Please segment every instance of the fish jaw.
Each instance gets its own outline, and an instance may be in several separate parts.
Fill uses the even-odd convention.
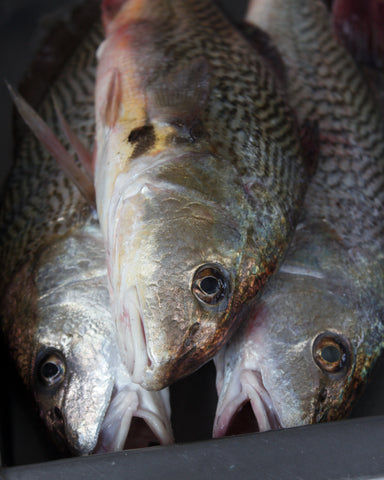
[[[194,1],[174,4],[167,2],[130,1],[122,4],[105,2],[105,27],[107,36],[98,53],[99,60],[96,91],[96,122],[97,152],[95,169],[96,201],[107,252],[111,298],[123,360],[134,381],[148,389],[160,389],[197,369],[212,357],[231,335],[241,321],[242,306],[256,297],[277,267],[292,233],[306,181],[303,157],[292,112],[277,95],[278,91],[269,72],[244,39],[209,2]],[[230,284],[230,291],[220,307],[203,306],[193,295],[195,272],[206,265],[218,267]],[[252,96],[248,88],[227,98],[233,76],[223,70],[222,62],[232,51],[228,37],[234,40],[242,68],[248,54],[251,59],[250,77],[264,78],[254,90],[255,79],[250,79]],[[245,98],[252,107],[250,132],[246,131],[249,122],[233,123],[232,112],[237,98]],[[216,28],[219,40],[211,49],[201,48],[199,37],[206,43],[210,41],[212,28]],[[285,117],[281,131],[275,133],[276,121],[268,122],[277,110]],[[285,188],[286,179],[297,169],[298,188]],[[263,168],[263,156],[275,161]],[[236,124],[240,130],[239,139],[234,135]],[[287,135],[289,143],[280,144],[280,140]],[[217,25],[211,25],[211,17],[216,15]],[[259,89],[267,88],[271,90],[264,96]],[[171,27],[175,33],[171,40],[168,32]],[[208,28],[203,29],[205,11]],[[259,106],[261,96],[268,105]],[[139,339],[135,346],[134,331]],[[227,27],[229,37],[222,34]]]
[[[24,382],[33,392],[41,417],[59,448],[74,455],[87,455],[93,453],[105,433],[105,425],[112,407],[122,405],[130,408],[133,414],[143,417],[161,443],[171,443],[172,435],[169,420],[169,400],[166,392],[156,392],[153,399],[140,396],[139,387],[131,382],[130,377],[123,367],[116,344],[116,333],[109,301],[105,253],[100,228],[92,218],[84,226],[40,249],[31,262],[27,262],[13,278],[3,302],[4,321],[3,328],[10,341],[10,347]],[[119,447],[121,434],[116,440],[110,437],[104,451]],[[119,398],[129,398],[124,402],[115,400],[115,391],[125,389]],[[126,415],[123,427],[128,432],[130,425]],[[49,372],[56,368],[58,374],[52,376]],[[119,429],[115,428],[114,433],[119,436]],[[133,405],[137,396],[138,404]]]
[[[362,295],[363,285],[355,278],[355,286],[351,280],[353,274],[345,258],[337,260],[337,255],[344,252],[340,245],[334,244],[334,250],[330,249],[329,238],[323,239],[323,243],[313,237],[306,245],[294,243],[289,257],[267,287],[260,302],[249,309],[247,319],[215,359],[217,371],[218,406],[214,426],[214,436],[223,436],[235,422],[237,412],[246,402],[250,401],[260,432],[264,429],[285,428],[340,419],[346,416],[360,393],[382,349],[382,329],[379,319],[382,314],[380,308],[369,306],[371,299],[369,290]],[[318,360],[318,351],[324,340],[342,350],[342,363],[328,372]],[[335,264],[344,265],[339,271],[334,269]],[[310,251],[316,260],[310,263]]]
[[[110,282],[119,342],[123,360],[134,381],[149,389],[159,389],[197,369],[212,357],[240,322],[242,306],[258,294],[266,281],[263,274],[259,275],[253,264],[261,265],[266,250],[270,261],[274,255],[276,266],[283,249],[280,244],[275,248],[249,235],[250,223],[245,210],[238,206],[248,202],[249,195],[242,183],[225,179],[230,185],[231,196],[213,180],[220,160],[210,155],[194,153],[182,154],[176,151],[173,157],[167,153],[152,157],[145,157],[129,171],[117,177],[110,208],[108,231]],[[223,301],[216,305],[204,305],[192,293],[194,274],[205,265],[210,265],[222,272],[228,285],[228,291]],[[267,208],[260,202],[257,209],[260,215]],[[237,177],[230,170],[227,176]]]
[[[231,383],[226,386],[227,392],[220,392],[220,402],[217,407],[213,429],[213,437],[216,438],[222,437],[227,435],[231,425],[235,420],[236,414],[238,414],[247,402],[250,402],[251,407],[257,423],[257,431],[262,432],[281,428],[280,421],[270,397],[263,384],[260,372],[246,370],[237,375],[238,382]]]
[[[167,445],[174,442],[172,430],[170,422],[170,415],[169,392],[166,390],[155,392],[149,392],[144,390],[138,385],[133,383],[130,377],[124,374],[126,378],[123,385],[120,378],[116,383],[111,402],[101,425],[99,437],[97,445],[93,453],[100,453],[123,450],[127,446],[128,436],[133,418],[138,418],[143,420],[150,431],[154,440],[163,445]],[[135,448],[145,446],[148,444],[140,444],[140,432],[137,438],[133,438],[128,448]]]
[[[59,431],[65,443],[69,448],[72,454],[79,455],[87,455],[92,453],[98,441],[101,427],[105,414],[110,403],[114,382],[113,376],[107,371],[104,376],[101,368],[97,373],[87,378],[82,375],[72,375],[70,382],[66,389],[63,393],[62,402],[58,401],[51,418],[55,418],[55,423],[48,426],[55,436]],[[46,414],[52,410],[45,410],[41,394],[37,396],[40,407],[40,413],[43,419],[48,415]],[[50,398],[50,404],[52,404],[52,399]]]
[[[251,406],[256,425],[247,414],[247,423],[252,426],[253,431],[261,432],[278,429],[282,427],[278,413],[271,396],[264,384],[261,369],[265,367],[263,359],[263,336],[258,332],[264,329],[259,316],[253,315],[253,322],[245,320],[244,324],[229,343],[215,356],[214,360],[217,372],[216,383],[218,395],[218,401],[213,428],[213,437],[216,438],[230,435],[233,428],[237,429],[242,427],[236,427],[237,416],[248,402]]]

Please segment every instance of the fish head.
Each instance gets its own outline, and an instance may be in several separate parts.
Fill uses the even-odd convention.
[[[149,389],[158,390],[195,370],[208,361],[226,340],[241,320],[241,311],[244,304],[256,295],[258,285],[264,281],[254,270],[263,253],[249,233],[251,228],[247,216],[247,201],[245,189],[235,175],[218,183],[214,173],[218,171],[220,160],[212,155],[191,153],[175,154],[170,160],[166,153],[157,160],[148,159],[148,166],[142,157],[136,169],[132,167],[127,175],[121,174],[115,182],[116,201],[112,197],[113,220],[108,229],[110,237],[107,243],[113,247],[109,253],[112,299],[122,357],[134,381]]]
[[[171,424],[168,391],[146,392],[134,383],[121,361],[116,344],[116,332],[111,310],[107,279],[105,252],[99,226],[92,223],[41,248],[33,261],[25,265],[17,274],[6,297],[5,310],[6,317],[5,332],[9,340],[11,352],[24,382],[34,394],[40,415],[56,443],[62,451],[77,455],[113,451],[145,445],[153,441],[164,444],[173,442]]]
[[[115,350],[115,333],[110,307],[105,256],[102,238],[97,225],[92,224],[61,239],[57,239],[40,251],[35,261],[32,277],[37,291],[34,300],[35,322],[31,344],[33,348],[30,358],[29,385],[34,393],[41,417],[60,445],[78,455],[91,453],[97,442],[101,425],[112,396],[119,359]]]
[[[35,348],[32,365],[31,387],[38,405],[41,417],[61,448],[69,449],[72,454],[81,455],[92,453],[98,440],[101,425],[110,402],[115,381],[114,374],[113,344],[111,346],[112,330],[107,328],[103,317],[112,315],[105,309],[97,296],[87,304],[81,297],[81,287],[78,283],[72,287],[77,289],[78,300],[69,291],[69,301],[52,297],[47,301],[53,301],[52,306],[40,305],[42,315],[40,323],[35,335]],[[96,287],[88,283],[87,288]],[[94,305],[99,302],[98,308]],[[97,292],[102,293],[101,289]]]
[[[214,428],[214,436],[221,436],[239,431],[235,421],[242,419],[240,413],[244,407],[252,406],[255,432],[334,420],[345,417],[367,381],[372,368],[382,349],[383,332],[382,319],[383,312],[361,285],[357,288],[350,280],[334,274],[327,275],[323,272],[292,268],[286,263],[267,287],[260,302],[250,310],[248,320],[236,337],[216,356],[217,380],[219,399]]]
[[[43,246],[15,275],[3,300],[4,322],[2,326],[17,367],[24,383],[34,394],[42,420],[50,431],[52,437],[61,449],[78,455],[90,453],[96,444],[101,423],[110,401],[114,384],[116,355],[114,338],[115,332],[110,309],[105,256],[102,239],[96,227],[90,227],[91,231],[73,233]]]

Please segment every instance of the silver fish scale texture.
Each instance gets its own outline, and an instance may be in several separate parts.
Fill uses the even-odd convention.
[[[174,14],[172,18],[166,17],[164,23],[156,31],[156,43],[167,59],[175,59],[175,63],[170,62],[167,66],[167,70],[201,57],[206,58],[211,66],[211,92],[203,121],[211,138],[211,142],[222,157],[230,159],[236,167],[242,180],[247,179],[252,183],[252,179],[265,186],[291,222],[295,220],[292,214],[302,195],[304,187],[299,178],[299,163],[302,157],[296,126],[290,110],[277,93],[277,88],[274,77],[265,66],[265,61],[248,44],[241,34],[235,30],[223,15],[218,15],[217,8],[213,3],[205,0],[198,0],[189,2],[174,1],[169,8],[173,8]],[[188,31],[194,31],[194,35],[188,35]]]
[[[3,267],[2,287],[6,286],[17,265],[25,262],[31,254],[53,235],[62,235],[75,226],[84,222],[89,215],[89,208],[72,182],[65,177],[58,165],[30,132],[26,130],[25,136],[17,150],[15,162],[7,183],[7,188],[2,202],[0,216],[0,241],[1,263]],[[93,94],[96,71],[96,61],[95,52],[103,37],[101,25],[93,28],[91,32],[79,46],[52,86],[38,110],[43,119],[49,124],[65,147],[73,154],[73,151],[59,126],[52,100],[54,96],[60,109],[73,130],[88,148],[92,148],[94,133]]]
[[[309,6],[309,2],[299,2],[301,15],[305,21],[295,21],[295,11],[290,10],[291,18],[288,20],[300,30],[298,37],[302,39],[308,50],[308,45],[312,45],[311,60],[303,63],[308,72],[305,78],[305,89],[302,81],[296,83],[291,80],[293,106],[301,117],[318,119],[321,136],[321,147],[318,170],[308,189],[305,203],[308,219],[326,219],[336,230],[348,247],[360,247],[382,256],[384,244],[384,117],[378,110],[373,98],[357,67],[353,61],[329,34],[329,16],[319,1]],[[297,44],[293,46],[299,55],[305,50]],[[340,212],[345,212],[344,216],[340,217]]]

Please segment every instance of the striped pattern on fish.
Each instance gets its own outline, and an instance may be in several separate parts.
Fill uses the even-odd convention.
[[[215,358],[219,398],[214,427],[215,437],[227,434],[237,413],[247,402],[251,404],[259,431],[335,420],[347,416],[367,382],[384,346],[384,119],[360,71],[349,55],[333,37],[330,16],[321,0],[252,0],[247,18],[270,35],[272,43],[279,49],[286,67],[287,93],[299,119],[310,118],[318,121],[320,142],[318,168],[307,190],[303,214],[281,267],[266,288],[260,302],[248,311],[248,320]]]
[[[227,339],[240,321],[242,306],[255,298],[278,265],[295,224],[307,181],[307,171],[295,117],[285,101],[263,57],[252,50],[248,43],[217,9],[213,2],[205,0],[147,1],[132,0],[125,2],[104,2],[106,39],[100,47],[96,99],[97,153],[95,172],[95,186],[98,212],[107,248],[113,306],[123,348],[132,341],[132,329],[141,332],[147,347],[147,357],[125,357],[128,368],[135,371],[135,378],[148,388],[159,388],[191,372],[206,362]],[[195,271],[207,264],[223,269],[228,291],[216,309],[195,298],[192,287]]]
[[[384,126],[384,117],[379,111],[366,81],[352,59],[329,33],[331,18],[319,2],[315,2],[313,6],[302,0],[297,6],[300,11],[300,17],[294,9],[289,9],[289,20],[295,27],[295,35],[287,35],[284,42],[279,36],[276,40],[287,65],[290,79],[289,84],[291,102],[300,119],[316,118],[319,124],[321,148],[318,169],[306,195],[305,208],[307,218],[325,220],[332,224],[348,247],[358,247],[371,249],[373,255],[382,253],[384,244],[384,224],[382,220],[384,199],[384,142],[383,138]],[[300,55],[302,59],[300,77],[307,79],[307,83],[292,81],[298,74],[298,68],[291,59]],[[346,212],[344,216],[340,218],[340,211]],[[356,186],[361,194],[356,196]]]
[[[18,138],[16,159],[6,184],[6,189],[2,199],[0,215],[0,248],[3,273],[0,286],[4,289],[17,266],[51,236],[64,234],[74,226],[82,224],[89,215],[89,207],[80,195],[77,189],[65,176],[55,161],[32,135],[27,134],[25,138]],[[102,39],[102,30],[100,25],[92,30],[66,66],[50,89],[50,96],[55,99],[71,124],[78,124],[78,134],[85,144],[92,146],[94,139],[94,102],[93,93],[96,70],[96,49]],[[63,144],[72,151],[70,145],[60,129],[52,101],[42,103],[39,109],[40,113],[54,129]]]
[[[148,392],[133,382],[120,359],[116,344],[116,333],[110,306],[104,245],[96,215],[50,156],[30,132],[24,128],[19,134],[16,161],[10,177],[1,213],[2,231],[2,266],[6,273],[1,305],[1,329],[8,348],[24,384],[33,394],[41,417],[57,446],[66,454],[83,455],[146,446],[152,441],[169,444],[173,442],[168,391]],[[60,73],[47,84],[45,75],[39,82],[32,76],[25,86],[31,91],[36,83],[39,110],[64,144],[68,144],[59,127],[53,99],[65,112],[73,130],[88,148],[92,148],[94,133],[93,96],[96,68],[96,49],[102,38],[101,24],[97,21],[77,40],[78,44],[67,60],[61,58],[61,50],[57,51]],[[86,2],[82,8],[90,25],[95,12],[95,2]],[[135,438],[129,438],[133,417],[143,420],[139,427],[134,423]]]

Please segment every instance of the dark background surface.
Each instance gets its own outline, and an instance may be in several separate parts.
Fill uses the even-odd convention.
[[[120,472],[130,470],[130,463],[136,466],[126,478],[180,478],[183,471],[185,478],[207,478],[201,472],[210,472],[210,478],[238,478],[248,473],[248,478],[283,478],[282,472],[287,472],[286,478],[379,478],[379,471],[384,475],[384,419],[378,418],[309,427],[280,432],[270,432],[216,441],[186,444],[175,447],[147,449],[144,456],[140,452],[72,460],[21,469],[0,470],[0,478],[61,478],[60,471],[77,478],[124,478]],[[59,19],[68,18],[68,12],[80,0],[0,0],[0,78],[17,85],[46,32]],[[2,345],[0,358],[1,372],[1,424],[2,460],[5,465],[24,465],[59,458],[35,413],[32,398],[24,391]],[[171,390],[171,399],[175,437],[178,442],[194,442],[210,438],[216,399],[214,366],[210,363],[198,372],[174,385]],[[12,160],[12,112],[11,103],[3,81],[0,81],[0,147],[1,157],[0,177],[2,182]],[[352,417],[364,417],[384,414],[384,362],[381,362],[368,389],[354,410]],[[221,0],[220,4],[239,21],[243,15],[247,1]],[[337,458],[345,465],[343,470],[336,469]],[[204,470],[199,471],[198,461],[204,462]],[[243,455],[252,449],[252,459]],[[316,460],[321,456],[323,467]]]

